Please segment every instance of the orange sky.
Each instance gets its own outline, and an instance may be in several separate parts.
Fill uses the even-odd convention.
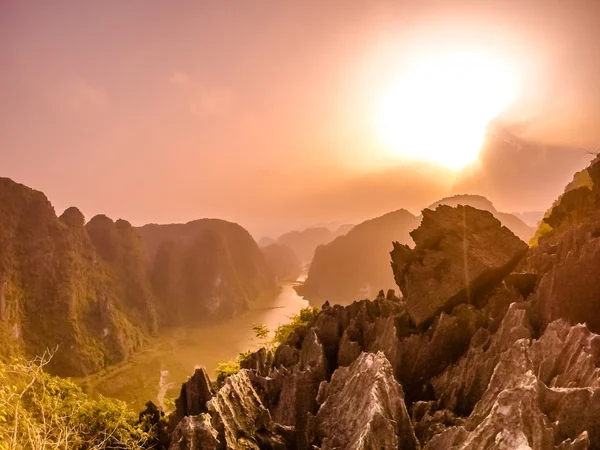
[[[600,85],[597,81],[600,65],[600,4],[588,1],[327,1],[185,1],[133,0],[25,2],[8,0],[0,1],[0,130],[1,174],[46,192],[59,213],[70,205],[78,206],[89,218],[99,212],[136,223],[185,221],[210,216],[237,221],[259,236],[320,222],[355,222],[401,207],[416,211],[443,196],[456,192],[477,192],[488,196],[499,209],[509,211],[546,209],[572,175],[590,159],[584,151],[564,149],[559,146],[600,146]],[[519,146],[487,145],[477,166],[462,174],[395,160],[384,152],[372,126],[374,105],[415,54],[476,47],[500,56],[518,68],[525,89],[521,99],[505,118],[516,137],[544,143],[525,150]]]

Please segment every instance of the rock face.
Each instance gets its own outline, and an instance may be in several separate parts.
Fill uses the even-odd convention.
[[[516,214],[505,213],[497,211],[492,202],[485,197],[480,195],[464,194],[444,198],[427,207],[426,209],[435,210],[437,206],[444,205],[455,207],[459,205],[467,205],[482,210],[491,212],[500,222],[514,233],[518,237],[525,242],[529,242],[535,232],[535,228],[528,225]],[[534,224],[537,222],[534,219]]]
[[[369,449],[401,449],[411,450],[419,448],[404,401],[403,389],[394,378],[392,366],[382,352],[377,353],[363,353],[348,367],[340,367],[333,374],[329,383],[324,381],[319,392],[320,407],[316,417],[317,429],[316,433],[322,450],[342,448],[350,450]]]
[[[552,228],[540,237],[538,246],[528,249],[489,213],[470,208],[442,206],[425,214],[422,226],[413,233],[416,250],[397,245],[393,254],[395,274],[405,298],[397,298],[393,292],[345,306],[325,304],[313,322],[295,331],[286,343],[273,350],[259,350],[242,365],[247,368],[228,379],[224,387],[207,403],[207,412],[183,417],[172,436],[172,446],[207,441],[197,448],[284,448],[317,450],[336,449],[510,450],[567,450],[600,449],[600,336],[596,334],[600,298],[594,268],[599,267],[596,248],[600,237],[595,175],[600,166],[587,168],[592,185],[574,194],[562,196],[548,216]]]
[[[476,303],[480,296],[490,290],[508,274],[525,254],[528,246],[499,222],[491,213],[466,206],[451,207],[443,205],[434,210],[424,210],[422,224],[411,233],[416,245],[414,250],[395,242],[391,254],[392,266],[396,281],[407,301],[409,314],[416,324],[420,325],[432,319],[441,311],[448,310],[460,303]]]

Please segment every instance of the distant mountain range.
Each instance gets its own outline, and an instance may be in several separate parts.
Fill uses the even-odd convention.
[[[124,359],[164,327],[233,315],[246,309],[253,300],[262,295],[273,295],[276,291],[275,278],[257,245],[248,232],[239,225],[215,219],[205,219],[182,225],[152,225],[136,228],[124,220],[114,221],[103,215],[96,216],[86,224],[83,214],[76,208],[69,208],[59,218],[44,194],[5,178],[0,178],[0,343],[0,357],[40,355],[48,348],[58,348],[47,369],[61,375],[76,376],[89,374]]]
[[[295,254],[302,264],[309,265],[313,258],[315,250],[319,245],[327,244],[339,236],[343,235],[352,229],[353,225],[347,224],[339,226],[335,231],[325,227],[313,227],[300,231],[291,231],[282,235],[276,240],[269,238],[264,238],[260,239],[259,244],[262,248],[274,243],[289,247]]]

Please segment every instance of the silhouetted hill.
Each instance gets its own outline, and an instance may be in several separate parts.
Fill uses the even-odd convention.
[[[262,237],[258,242],[259,247],[261,248],[274,244],[275,242],[272,238],[268,237]]]
[[[80,375],[96,371],[107,365],[121,360],[142,344],[146,336],[156,331],[156,316],[151,308],[139,310],[137,302],[151,300],[144,296],[134,300],[129,290],[139,277],[144,278],[145,270],[135,273],[143,264],[135,261],[136,255],[123,256],[131,244],[126,232],[122,236],[116,228],[106,252],[113,258],[111,265],[98,253],[84,225],[83,215],[75,208],[69,208],[59,219],[44,194],[2,177],[0,181],[0,331],[2,346],[0,352],[3,356],[24,354],[29,356],[42,354],[47,348],[59,347],[48,368],[57,374]],[[116,264],[129,265],[126,271],[116,270]]]
[[[315,250],[319,245],[327,244],[332,241],[337,237],[347,233],[353,226],[351,225],[343,225],[334,231],[326,227],[319,227],[309,228],[303,231],[292,231],[284,234],[277,239],[276,243],[291,248],[303,264],[310,264],[313,258]]]
[[[218,219],[202,219],[183,224],[175,224],[163,225],[151,224],[136,229],[148,248],[151,260],[151,279],[157,295],[171,322],[178,323],[201,320],[210,316],[230,317],[248,308],[249,304],[263,294],[274,294],[276,289],[274,276],[258,246],[247,230],[237,224]]]
[[[535,227],[528,226],[524,221],[512,214],[504,213],[497,211],[490,200],[484,197],[479,195],[462,194],[449,197],[439,200],[426,208],[434,210],[438,205],[446,205],[455,207],[459,205],[471,206],[475,208],[491,212],[502,224],[508,228],[524,242],[528,242],[533,236],[535,232]]]
[[[76,208],[69,208],[58,219],[52,206],[44,194],[5,178],[0,178],[0,343],[0,357],[41,355],[48,348],[58,348],[47,369],[61,375],[86,375],[123,360],[160,330],[161,326],[232,315],[248,307],[248,303],[262,295],[275,293],[274,278],[262,254],[248,232],[238,225],[218,220],[202,220],[183,225],[151,226],[136,229],[124,220],[114,221],[103,215],[95,216],[86,226],[83,214]]]
[[[329,244],[318,247],[304,285],[298,288],[300,294],[317,303],[325,300],[346,302],[368,297],[379,290],[393,288],[395,284],[389,265],[389,255],[393,241],[409,242],[410,238],[408,233],[418,225],[419,219],[406,210],[399,210],[367,221],[355,226],[345,235],[338,237]]]
[[[288,246],[277,244],[272,244],[265,247],[261,248],[267,262],[273,272],[276,276],[278,280],[291,280],[295,281],[303,272],[303,266],[293,251]]]
[[[524,222],[529,226],[535,228],[539,225],[539,222],[543,219],[544,211],[524,211],[522,212],[512,212],[512,214],[520,219]]]

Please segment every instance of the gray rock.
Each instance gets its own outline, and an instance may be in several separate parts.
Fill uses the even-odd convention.
[[[202,367],[195,370],[194,375],[188,379],[188,381],[182,384],[180,395],[175,402],[176,408],[169,418],[169,427],[172,431],[178,423],[186,416],[195,416],[207,411],[206,406],[206,402],[210,400],[215,393],[205,368]]]
[[[208,414],[204,413],[196,416],[186,416],[179,422],[172,435],[171,442],[168,450],[216,450],[220,448],[220,443],[217,438],[218,432],[211,426],[211,418]]]
[[[348,366],[360,355],[361,351],[361,346],[359,342],[353,341],[348,333],[348,330],[345,330],[339,345],[337,363],[338,361],[338,366]]]
[[[207,403],[209,413],[212,418],[212,426],[218,431],[218,440],[225,445],[227,449],[235,450],[262,449],[279,449],[284,450],[289,447],[285,436],[289,431],[274,422],[269,412],[260,399],[251,382],[246,369],[242,369],[240,372],[226,379],[225,383],[213,399]]]
[[[317,439],[322,450],[341,449],[353,450],[364,449],[417,449],[418,445],[404,402],[402,388],[394,378],[392,367],[381,351],[376,354],[363,352],[350,367],[343,367],[336,370],[329,383],[323,385],[318,398],[323,402],[315,418]]]
[[[409,314],[417,325],[421,325],[431,320],[442,311],[448,311],[460,303],[475,303],[491,290],[512,270],[527,251],[527,245],[523,242],[490,213],[467,206],[450,207],[443,205],[437,207],[435,211],[424,209],[422,225],[411,233],[416,245],[414,251],[405,245],[394,243],[394,248],[391,253],[392,265],[396,281],[401,290],[406,301]]]

